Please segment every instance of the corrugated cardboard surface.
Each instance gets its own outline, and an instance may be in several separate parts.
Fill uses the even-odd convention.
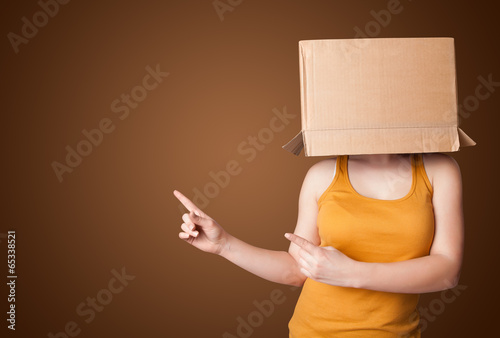
[[[460,147],[476,145],[474,141],[458,128],[455,55],[453,38],[378,38],[374,39],[351,39],[305,40],[299,41],[299,52],[302,131],[283,148],[298,155],[303,147],[307,156],[322,156],[352,154],[369,154],[447,152],[459,151]]]

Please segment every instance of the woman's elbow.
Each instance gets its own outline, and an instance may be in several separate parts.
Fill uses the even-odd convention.
[[[447,281],[446,289],[449,289],[454,288],[459,285],[460,275],[460,270],[457,272],[450,275],[449,281]]]
[[[291,283],[289,285],[297,287],[302,287],[304,284],[307,277],[303,275],[302,276],[291,281]]]
[[[297,266],[294,266],[293,270],[288,273],[284,281],[284,284],[297,287],[302,287],[305,282],[307,278],[304,274],[301,273]]]
[[[443,284],[442,289],[445,290],[454,288],[459,285],[459,283],[461,272],[461,266],[460,262],[451,261],[448,269],[445,269],[448,271],[446,275],[443,280]]]

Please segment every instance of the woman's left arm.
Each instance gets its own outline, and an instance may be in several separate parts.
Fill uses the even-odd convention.
[[[334,248],[330,247],[319,247],[293,234],[286,234],[287,238],[301,247],[299,265],[305,276],[318,281],[333,285],[399,293],[422,293],[439,291],[455,287],[458,283],[462,263],[464,236],[464,220],[463,213],[461,172],[457,163],[452,157],[442,154],[434,154],[430,162],[433,169],[433,204],[435,219],[435,233],[429,255],[404,261],[387,263],[372,263],[355,261]]]

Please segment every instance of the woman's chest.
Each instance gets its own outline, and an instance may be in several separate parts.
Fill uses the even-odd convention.
[[[400,203],[375,203],[379,201],[370,202],[348,197],[353,195],[347,195],[334,200],[329,200],[322,203],[318,213],[317,223],[319,235],[321,239],[321,246],[332,246],[354,259],[363,261],[386,262],[396,261],[420,257],[428,254],[434,235],[434,215],[431,201],[426,199],[408,199]]]

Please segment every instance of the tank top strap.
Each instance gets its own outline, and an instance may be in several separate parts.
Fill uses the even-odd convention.
[[[424,164],[423,155],[422,153],[416,153],[418,154],[413,154],[414,156],[415,167],[416,173],[417,184],[416,188],[419,189],[425,189],[432,194],[433,192],[433,188],[427,175]]]
[[[347,182],[345,178],[346,166],[345,164],[346,160],[346,155],[337,155],[333,178],[329,186],[318,199],[318,204],[320,204],[333,190],[338,191],[348,191]]]
[[[335,187],[336,190],[340,190],[349,191],[349,183],[347,167],[348,155],[339,155],[336,159],[336,167],[334,173],[333,180],[328,188],[325,192],[331,191]]]
[[[342,183],[338,183],[347,186],[347,160],[347,156],[349,155],[342,155],[338,157],[338,168],[339,172],[338,176],[339,176],[337,180],[338,180]]]
[[[347,172],[347,159],[348,155],[343,155],[339,157],[340,161],[339,166],[341,171],[344,177]]]
[[[337,170],[339,171],[337,180],[341,181],[338,183],[343,184],[347,184],[347,156],[349,155],[342,155],[337,158],[338,163],[337,166]]]

